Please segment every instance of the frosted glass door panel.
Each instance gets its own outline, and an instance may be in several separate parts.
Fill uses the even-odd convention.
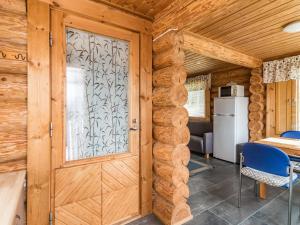
[[[66,37],[67,64],[66,73],[66,161],[123,153],[128,151],[128,84],[129,62],[129,42],[111,38],[72,28],[66,28]]]

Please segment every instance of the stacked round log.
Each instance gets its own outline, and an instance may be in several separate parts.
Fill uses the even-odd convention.
[[[181,33],[174,32],[170,32],[165,35],[153,43],[153,65],[154,69],[153,76],[153,136],[155,141],[153,147],[154,167],[154,193],[153,212],[163,223],[168,225],[177,224],[182,224],[192,218],[190,208],[187,203],[187,199],[189,195],[189,189],[187,184],[189,177],[189,173],[187,166],[190,159],[190,151],[186,145],[189,141],[190,137],[189,129],[187,128],[188,118],[188,111],[182,106],[186,103],[188,94],[184,84],[187,76],[184,66],[184,53],[181,47],[183,43],[183,37]]]
[[[262,73],[262,69],[260,68],[256,68],[251,71],[250,84],[249,90],[250,92],[249,116],[249,125],[250,137],[250,141],[255,141],[263,138],[264,136],[264,118],[265,92],[265,88],[263,82]]]

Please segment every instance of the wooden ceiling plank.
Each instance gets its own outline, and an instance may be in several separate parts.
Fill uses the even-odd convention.
[[[263,7],[253,12],[246,12],[239,17],[240,18],[235,18],[234,22],[230,21],[223,20],[220,24],[215,24],[211,26],[209,31],[202,30],[200,33],[205,36],[208,36],[213,39],[221,41],[227,38],[229,40],[231,36],[239,34],[243,34],[243,32],[249,32],[258,25],[262,26],[273,21],[273,19],[278,18],[290,13],[288,12],[296,9],[294,8],[299,6],[299,2],[295,4],[274,5],[274,7],[267,10],[265,8],[270,6]]]
[[[282,48],[284,44],[288,44],[288,46],[294,44],[294,43],[298,43],[298,47],[299,45],[300,35],[296,35],[292,38],[287,38],[286,36],[278,37],[279,36],[275,34],[261,39],[256,43],[251,43],[251,51],[258,49],[263,49],[261,48],[269,49],[274,45],[282,46]],[[248,47],[249,43],[249,42],[242,45],[238,45],[239,47],[239,49],[245,49],[244,46]],[[266,43],[268,43],[268,46],[266,46]],[[296,40],[297,39],[299,40]]]
[[[219,22],[224,20],[224,19],[233,15],[239,11],[244,9],[245,8],[249,6],[244,4],[246,3],[238,0],[234,2],[227,7],[222,10],[218,10],[213,13],[207,17],[202,19],[201,22],[190,30],[192,32],[197,33],[210,27]],[[255,3],[260,0],[250,0],[246,2],[249,4],[255,4]]]
[[[268,56],[274,57],[282,55],[291,55],[291,53],[295,52],[299,52],[299,42],[295,42],[297,43],[287,43],[283,44],[279,43],[278,44],[273,46],[269,46],[266,48],[260,48],[256,50],[253,51],[256,51],[258,55],[259,54],[263,56],[264,60],[268,58]]]
[[[231,39],[227,38],[223,41],[227,44],[230,45],[236,45],[236,46],[245,44],[245,42],[249,44],[251,41],[256,42],[260,42],[261,38],[267,38],[271,36],[271,35],[275,35],[275,37],[284,36],[286,37],[284,38],[289,38],[292,36],[294,36],[294,34],[283,33],[282,28],[281,28],[283,23],[281,22],[263,29],[259,30],[259,28],[255,31],[246,32],[248,33],[241,31],[240,34],[242,35],[233,37]]]
[[[300,19],[300,4],[299,0],[251,0],[249,1],[241,1],[230,4],[226,10],[219,9],[209,14],[199,22],[198,26],[191,30],[201,35],[214,40],[228,46],[232,46],[239,51],[263,59],[273,58],[279,55],[289,55],[293,52],[300,52],[299,38],[298,34],[285,33],[282,31],[282,27],[289,22]]]
[[[300,14],[297,12],[300,12],[300,5],[298,5],[289,10],[282,12],[276,13],[276,15],[272,16],[268,16],[263,19],[259,18],[255,21],[252,21],[252,23],[246,24],[241,28],[236,28],[238,27],[233,28],[234,30],[229,31],[225,34],[223,32],[223,36],[215,35],[213,37],[209,37],[229,44],[231,43],[227,43],[227,41],[234,42],[238,39],[243,40],[248,36],[252,37],[252,38],[257,40],[258,38],[257,34],[258,35],[264,35],[270,31],[273,29],[271,28],[277,28],[277,30],[287,23],[286,21],[291,21],[295,20],[295,13],[298,13],[300,19]],[[262,26],[263,23],[263,28]]]
[[[215,21],[208,26],[204,23],[201,22],[202,26],[205,25],[201,29],[201,25],[193,29],[193,32],[197,33],[200,32],[204,35],[207,33],[213,32],[215,30],[211,27],[219,27],[215,25],[218,24],[222,24],[222,26],[226,27],[226,25],[231,24],[229,25],[234,25],[235,21],[239,19],[241,16],[248,17],[253,12],[255,12],[265,5],[267,4],[263,1],[258,1],[256,0],[255,2],[241,1],[240,2],[240,6],[235,6],[232,13],[228,15],[222,17],[217,21]]]
[[[233,30],[237,30],[242,29],[253,24],[256,21],[260,21],[263,25],[263,19],[271,19],[275,17],[279,13],[287,9],[292,8],[297,5],[296,1],[292,6],[285,1],[287,0],[282,0],[280,1],[276,1],[272,3],[265,1],[260,1],[252,6],[249,6],[244,10],[238,12],[225,18],[218,23],[215,23],[211,26],[204,30],[203,28],[200,33],[205,36],[208,35],[215,34],[218,36],[210,36],[210,38],[215,39],[222,37],[229,33]],[[221,25],[222,32],[216,32],[216,29]],[[240,19],[242,16],[242,20]]]
[[[223,39],[225,43],[230,45],[237,44],[237,45],[241,43],[242,44],[249,41],[260,41],[262,37],[263,38],[266,38],[270,36],[274,35],[278,37],[280,36],[284,36],[287,38],[295,36],[295,34],[290,33],[286,33],[282,31],[283,24],[286,24],[282,21],[278,23],[274,22],[274,24],[270,26],[259,29],[259,25],[255,31],[253,30],[248,33],[247,31],[247,33],[243,31],[240,32],[240,36],[237,35],[238,33],[235,34],[235,36],[231,36],[231,40],[230,38]],[[296,17],[292,15],[288,17],[287,21],[289,21]],[[300,15],[299,18],[300,20]]]
[[[155,37],[162,33],[171,28],[177,28],[180,30],[184,30],[189,29],[196,25],[201,18],[203,18],[209,14],[209,13],[214,11],[219,8],[228,6],[234,0],[192,0],[186,1],[180,0],[176,0],[166,8],[162,10],[155,16],[153,24],[153,36]]]
[[[260,66],[262,64],[262,60],[245,54],[238,51],[230,47],[215,41],[194,33],[189,32],[185,31],[184,34],[184,43],[183,48],[187,50],[192,51],[199,54],[226,62],[234,64],[251,68],[255,68]]]

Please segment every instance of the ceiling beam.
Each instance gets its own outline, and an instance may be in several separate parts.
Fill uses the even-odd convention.
[[[199,21],[213,11],[221,7],[225,7],[235,0],[174,0],[169,6],[165,8],[155,15],[153,23],[153,36],[156,37],[169,29],[173,28],[177,28],[180,30],[187,30],[197,25]]]
[[[256,68],[262,66],[262,60],[258,58],[245,54],[229,46],[227,46],[221,43],[205,37],[191,32],[186,31],[183,33],[184,41],[183,48],[192,52],[200,54],[204,56],[216,59],[233,64],[242,66],[250,68]]]

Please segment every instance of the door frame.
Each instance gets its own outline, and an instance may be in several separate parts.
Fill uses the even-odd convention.
[[[28,18],[28,90],[28,156],[27,160],[28,184],[28,192],[27,223],[34,225],[47,224],[49,220],[50,206],[50,165],[51,159],[50,132],[50,126],[51,120],[49,116],[51,111],[50,104],[51,100],[50,83],[51,76],[50,69],[50,50],[49,46],[50,26],[50,9],[61,11],[66,11],[96,21],[137,32],[140,36],[140,142],[140,166],[140,188],[140,212],[142,216],[152,212],[152,34],[151,36],[152,25],[151,21],[138,17],[100,3],[84,0],[79,0],[77,5],[72,4],[67,0],[59,0],[59,4],[53,4],[52,1],[44,0],[27,0]],[[53,42],[58,41],[53,36]],[[54,126],[54,132],[59,131]],[[43,52],[38,50],[43,48]]]

